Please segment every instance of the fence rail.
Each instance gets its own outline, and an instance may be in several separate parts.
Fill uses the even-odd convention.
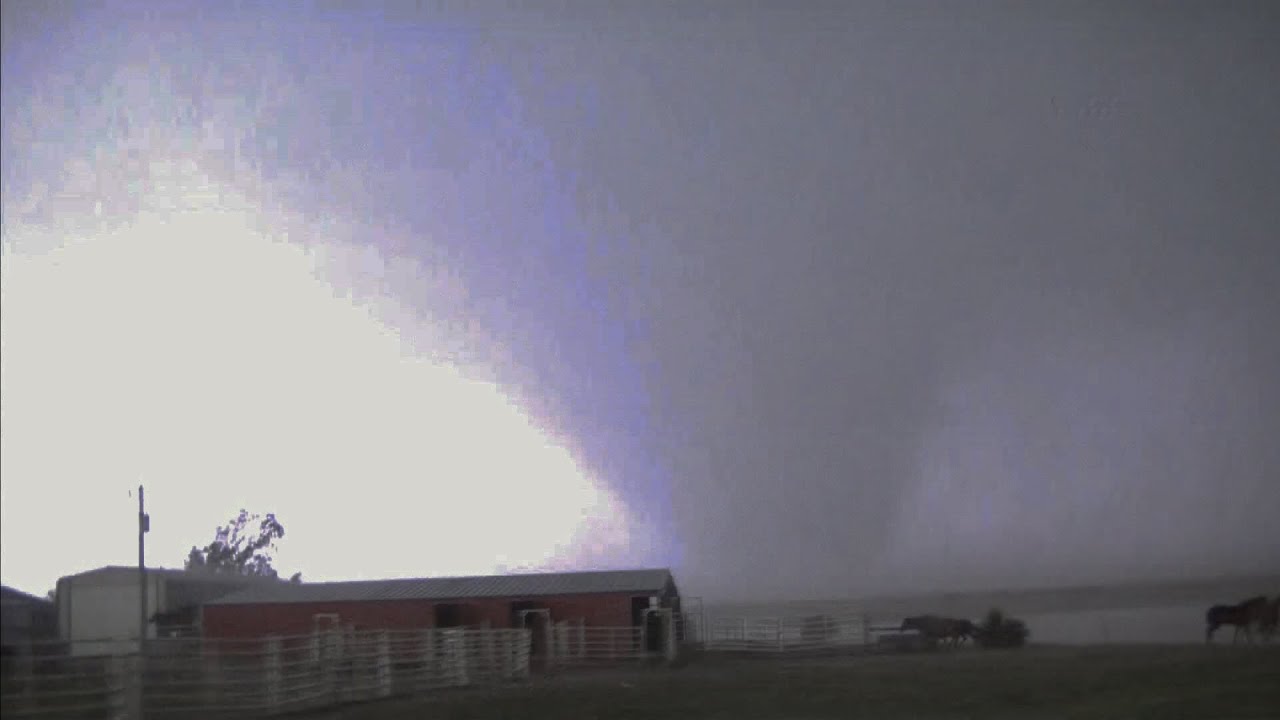
[[[885,623],[855,610],[847,610],[832,613],[776,617],[715,616],[708,618],[703,617],[688,626],[696,626],[695,643],[710,651],[765,654],[778,653],[794,654],[867,650],[888,646],[897,648],[916,639],[913,633],[901,634],[898,623]]]
[[[516,683],[528,677],[532,668],[548,670],[672,658],[685,624],[669,614],[641,627],[587,627],[583,622],[554,622],[521,629],[468,628],[358,632],[345,627],[302,636],[223,640],[194,637],[148,639],[145,658],[138,653],[136,641],[98,641],[76,648],[64,643],[36,655],[4,661],[3,718],[137,718],[144,707],[146,718],[221,718],[232,714],[259,716],[315,708],[346,702],[423,693],[451,687]]]
[[[545,654],[544,666],[551,668],[562,668],[589,665],[603,665],[612,663],[641,661],[662,658],[665,654],[666,646],[659,638],[651,645],[643,627],[587,627],[580,623],[559,623],[551,632],[552,646]]]
[[[406,632],[368,632],[336,631],[330,634],[229,641],[175,639],[149,640],[145,658],[137,653],[102,657],[40,656],[5,660],[2,711],[4,718],[137,718],[143,706],[147,717],[225,717],[231,713],[267,715],[352,701],[398,696],[450,687],[517,682],[529,675],[530,631],[519,629],[450,629]]]
[[[853,610],[831,614],[773,618],[707,617],[701,613],[668,614],[638,627],[588,627],[582,622],[556,622],[523,629],[456,628],[407,631],[354,631],[346,627],[311,635],[239,640],[175,637],[148,640],[146,656],[120,652],[128,643],[98,643],[93,657],[63,644],[48,652],[4,660],[3,718],[138,718],[143,707],[147,718],[222,718],[232,714],[262,716],[354,701],[426,693],[450,687],[521,682],[534,670],[567,669],[674,658],[677,646],[692,646],[715,652],[770,654],[841,652],[903,644],[897,625],[879,625]]]

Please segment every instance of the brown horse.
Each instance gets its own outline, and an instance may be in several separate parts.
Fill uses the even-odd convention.
[[[971,639],[975,637],[977,633],[977,625],[968,619],[952,619],[952,632],[955,639],[955,644],[962,644],[967,639]]]
[[[1264,606],[1258,619],[1258,625],[1259,633],[1262,639],[1269,642],[1273,639],[1277,631],[1277,625],[1280,624],[1280,596],[1278,596]]]
[[[1242,630],[1248,642],[1252,643],[1252,636],[1251,627],[1260,622],[1269,604],[1266,596],[1256,596],[1235,605],[1214,605],[1206,613],[1206,643],[1211,642],[1213,633],[1220,627],[1224,625],[1232,625],[1235,629],[1233,636],[1233,644],[1237,641]]]
[[[942,642],[957,646],[967,638],[972,637],[976,631],[976,627],[971,621],[940,617],[933,615],[924,615],[904,618],[899,631],[905,632],[913,630],[931,642]]]

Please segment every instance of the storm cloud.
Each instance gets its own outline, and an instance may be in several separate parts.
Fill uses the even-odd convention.
[[[999,586],[1277,570],[1280,540],[1271,527],[1280,499],[1278,303],[1280,198],[1280,15],[1271,3],[700,3],[569,4],[570,10],[514,11],[491,4],[430,13],[399,4],[292,16],[283,9],[135,12],[35,18],[6,6],[5,209],[38,180],[27,91],[59,77],[82,93],[112,77],[76,75],[78,66],[132,67],[148,84],[163,81],[176,106],[146,105],[159,121],[190,111],[193,125],[245,136],[242,146],[209,150],[205,163],[225,179],[236,177],[237,152],[259,167],[259,194],[303,214],[346,216],[348,241],[371,248],[368,264],[344,260],[349,285],[393,296],[413,312],[447,315],[490,340],[476,344],[493,377],[666,538],[627,559],[674,563],[688,592],[713,596],[830,596],[903,589]],[[35,50],[40,32],[80,38],[92,22],[133,30],[132,41],[94,35],[69,58]],[[399,263],[434,264],[449,265],[447,299],[385,271]],[[60,116],[70,139],[89,119],[70,106]],[[47,146],[69,155],[84,151],[65,139]]]

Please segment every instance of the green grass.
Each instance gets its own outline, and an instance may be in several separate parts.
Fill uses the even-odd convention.
[[[538,677],[523,686],[501,690],[445,692],[428,699],[391,701],[344,708],[326,715],[333,717],[396,720],[411,718],[509,718],[595,720],[634,718],[816,720],[820,718],[949,720],[958,718],[1057,719],[1243,720],[1280,718],[1280,646],[1262,647],[1151,647],[1033,648],[1008,651],[969,651],[807,660],[754,659],[738,660],[704,658],[679,668],[628,669]]]

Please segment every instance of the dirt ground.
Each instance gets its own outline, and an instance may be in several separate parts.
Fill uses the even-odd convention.
[[[412,718],[515,718],[571,720],[606,720],[632,718],[820,720],[825,718],[950,720],[961,718],[1034,719],[1269,720],[1280,718],[1280,644],[1266,647],[1174,646],[1067,648],[1035,647],[1010,651],[963,650],[947,652],[802,660],[701,658],[682,667],[626,668],[538,677],[524,685],[498,690],[445,692],[429,698],[397,700],[336,709],[314,718],[397,720]]]

